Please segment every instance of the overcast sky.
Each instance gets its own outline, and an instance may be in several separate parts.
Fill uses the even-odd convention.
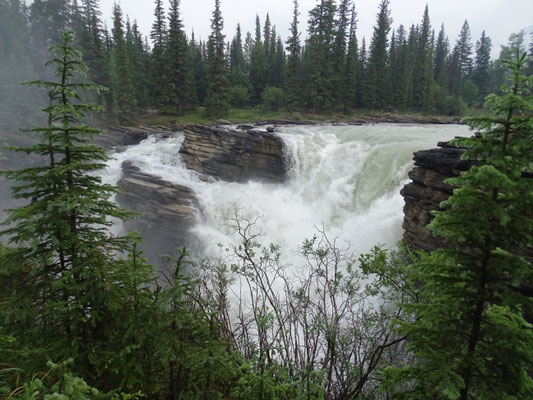
[[[493,56],[498,56],[500,45],[506,43],[510,34],[533,25],[533,0],[390,0],[390,8],[393,21],[393,28],[397,28],[400,24],[407,26],[421,21],[425,5],[429,5],[430,20],[434,30],[439,31],[441,23],[445,23],[445,30],[453,46],[465,18],[469,22],[473,44],[479,38],[483,29],[491,37],[493,45]],[[290,23],[292,19],[293,0],[221,0],[221,8],[224,21],[224,30],[228,40],[234,36],[237,23],[241,24],[243,35],[249,30],[253,34],[255,27],[255,15],[259,14],[262,24],[268,11],[272,23],[284,40],[288,37]],[[210,31],[210,21],[216,0],[181,0],[180,10],[187,34],[194,30],[196,36],[206,40]],[[143,34],[149,35],[153,19],[154,0],[120,0],[124,14],[129,14],[131,21],[136,19]],[[369,42],[371,36],[380,0],[355,0],[356,10],[358,14],[358,29],[357,34],[360,41],[364,35]],[[319,0],[299,0],[300,14],[300,31],[305,31],[307,27],[308,11],[317,4]],[[114,0],[101,0],[101,8],[106,20],[111,24],[111,11]],[[168,7],[168,0],[162,2]]]

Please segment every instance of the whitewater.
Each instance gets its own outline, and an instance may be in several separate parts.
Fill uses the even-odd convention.
[[[129,160],[144,172],[193,189],[199,202],[196,224],[190,229],[191,239],[201,251],[203,256],[215,257],[221,248],[239,244],[240,239],[230,222],[238,211],[239,218],[255,222],[253,232],[260,235],[260,242],[266,245],[273,243],[279,245],[285,262],[298,264],[298,250],[305,239],[310,238],[320,230],[356,254],[365,253],[377,243],[392,249],[402,236],[403,200],[399,192],[408,179],[407,173],[413,168],[412,156],[415,151],[436,147],[437,142],[449,140],[457,136],[470,136],[469,128],[459,125],[396,124],[367,124],[363,125],[337,125],[287,126],[275,128],[285,145],[285,163],[288,173],[287,182],[277,184],[254,181],[243,183],[226,182],[211,178],[206,181],[198,173],[186,169],[180,157],[179,150],[183,141],[183,133],[177,132],[168,137],[153,136],[112,156],[102,176],[104,183],[117,184],[120,178],[122,162]]]

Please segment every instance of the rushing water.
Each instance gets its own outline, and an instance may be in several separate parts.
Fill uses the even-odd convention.
[[[252,220],[258,218],[255,227],[257,233],[260,229],[263,243],[279,244],[287,261],[297,262],[294,254],[304,239],[312,237],[320,228],[330,237],[336,237],[340,243],[349,243],[352,250],[357,253],[365,252],[378,243],[391,248],[402,237],[403,199],[398,192],[407,181],[407,173],[413,168],[412,154],[416,151],[435,147],[437,142],[469,134],[467,127],[457,125],[378,124],[357,126],[304,126],[279,128],[279,133],[286,145],[289,180],[282,184],[271,184],[255,181],[240,184],[213,180],[209,182],[202,181],[197,174],[186,169],[180,158],[179,151],[184,136],[178,133],[173,137],[164,139],[152,137],[113,156],[104,175],[104,181],[115,184],[121,176],[121,162],[130,160],[145,172],[175,183],[191,187],[197,195],[200,205],[198,221],[191,231],[191,237],[196,238],[206,255],[218,254],[218,243],[225,245],[238,242],[238,237],[228,223],[238,208],[240,217]]]

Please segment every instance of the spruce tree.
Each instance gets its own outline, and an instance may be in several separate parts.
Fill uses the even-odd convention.
[[[334,104],[334,63],[332,54],[335,38],[334,25],[336,9],[335,2],[331,0],[322,0],[309,12],[308,31],[308,38],[306,46],[306,50],[310,63],[309,69],[307,73],[309,74],[305,90],[311,109],[313,113],[331,111]]]
[[[286,103],[289,111],[294,111],[301,102],[300,68],[301,53],[300,38],[300,34],[298,30],[298,18],[299,14],[298,7],[298,1],[294,0],[293,17],[290,28],[290,35],[286,42],[287,45],[286,50],[288,51],[287,62],[287,69],[286,74],[287,88]]]
[[[413,83],[413,106],[416,110],[428,112],[432,111],[434,107],[434,99],[433,88],[434,76],[433,53],[433,42],[429,17],[428,6],[426,5],[423,18],[419,27],[416,48],[416,52],[414,56]]]
[[[267,85],[268,69],[268,62],[265,45],[264,45],[261,34],[261,28],[259,16],[257,14],[256,16],[255,39],[250,52],[250,73],[251,97],[253,104],[260,104],[263,92]]]
[[[162,0],[156,0],[154,12],[155,19],[152,28],[150,36],[152,40],[153,44],[151,64],[151,78],[150,89],[152,101],[152,105],[160,108],[163,113],[174,113],[176,108],[175,106],[177,101],[174,83],[170,78],[170,61],[168,57],[167,44],[167,28]]]
[[[492,46],[490,37],[487,37],[484,30],[479,40],[476,44],[476,53],[473,76],[473,80],[479,89],[479,95],[482,100],[489,94],[490,86],[490,56],[491,46]]]
[[[334,91],[335,102],[339,105],[344,105],[345,93],[344,93],[346,89],[345,82],[347,63],[347,42],[350,32],[351,0],[341,0],[337,12],[337,17],[335,21],[335,40],[332,52],[333,61]]]
[[[119,5],[115,3],[113,11],[113,29],[112,67],[113,91],[115,106],[115,113],[117,114],[119,122],[128,123],[131,119],[137,108],[135,93],[133,85],[133,79],[131,66],[127,51],[126,41],[122,17],[122,11]]]
[[[192,89],[194,85],[191,71],[189,50],[180,15],[179,6],[179,0],[171,0],[168,18],[169,21],[168,28],[167,58],[169,63],[169,77],[172,83],[173,89],[175,92],[173,97],[175,110],[178,115],[183,112],[194,107],[194,102],[192,94]]]
[[[357,78],[359,66],[358,53],[358,46],[356,34],[356,24],[357,24],[355,7],[352,6],[348,39],[348,46],[346,58],[346,68],[345,75],[343,78],[343,83],[344,89],[343,94],[344,96],[342,101],[344,114],[348,114],[350,110],[356,107],[356,101],[357,95],[356,91],[357,85]]]
[[[525,321],[523,315],[532,313],[533,302],[524,289],[533,287],[533,267],[516,251],[521,247],[531,247],[533,236],[533,222],[531,215],[533,200],[533,181],[530,176],[533,147],[533,130],[530,116],[533,111],[533,102],[530,93],[533,78],[522,75],[526,56],[517,54],[514,61],[505,61],[511,70],[510,83],[503,96],[489,95],[485,103],[494,115],[465,119],[471,128],[481,132],[481,136],[456,140],[456,144],[468,148],[464,157],[473,161],[473,168],[446,182],[455,187],[453,195],[441,204],[445,211],[435,212],[435,217],[429,226],[433,233],[444,238],[449,243],[450,249],[441,249],[421,258],[411,266],[413,284],[420,288],[414,303],[402,305],[412,316],[400,324],[400,332],[406,336],[415,361],[412,365],[397,369],[388,369],[396,391],[393,398],[402,399],[529,399],[533,397],[533,332],[531,324]]]
[[[225,46],[223,31],[223,20],[220,9],[220,0],[216,0],[211,22],[211,32],[208,42],[208,80],[209,84],[206,101],[206,115],[212,118],[219,118],[225,116],[229,110],[228,85],[227,80],[226,63],[224,50]]]
[[[208,83],[207,80],[207,58],[205,46],[205,42],[201,41],[197,42],[195,39],[194,31],[189,44],[191,56],[191,64],[193,79],[195,86],[194,90],[196,95],[196,100],[199,105],[204,105],[207,94]]]
[[[437,84],[442,88],[447,88],[447,73],[446,62],[449,55],[449,42],[444,29],[444,24],[442,24],[438,35],[437,40],[435,47],[434,72],[434,79]]]
[[[365,88],[367,92],[366,105],[371,108],[383,109],[390,104],[390,90],[387,77],[388,55],[388,34],[391,28],[392,18],[390,17],[389,0],[382,0],[379,6],[379,11],[377,15],[377,21],[373,33],[369,54],[368,69]]]
[[[53,58],[45,65],[54,67],[56,80],[27,82],[48,89],[49,105],[43,109],[48,117],[48,124],[30,129],[40,137],[39,143],[27,148],[14,148],[13,150],[42,157],[42,165],[15,171],[3,171],[3,175],[17,183],[12,190],[13,197],[28,201],[25,205],[9,211],[9,217],[5,222],[10,227],[2,233],[9,235],[10,244],[17,245],[3,261],[1,279],[11,290],[1,296],[12,296],[0,304],[12,306],[6,309],[1,307],[3,325],[17,338],[18,348],[35,357],[31,362],[42,367],[46,359],[61,360],[74,356],[76,371],[82,371],[93,382],[110,372],[105,365],[112,364],[122,349],[119,344],[110,352],[108,345],[117,326],[111,326],[112,309],[126,309],[129,300],[121,290],[130,275],[125,264],[115,260],[116,255],[129,249],[130,238],[112,235],[109,231],[113,219],[130,217],[131,213],[117,207],[110,197],[118,192],[119,188],[102,183],[98,173],[107,159],[105,151],[91,144],[92,136],[101,132],[81,122],[88,113],[100,108],[95,103],[82,103],[80,92],[104,89],[97,85],[81,81],[78,76],[86,71],[79,52],[72,47],[74,35],[71,31],[63,31],[59,34],[63,42],[50,48]],[[12,300],[24,293],[24,301],[20,303]]]

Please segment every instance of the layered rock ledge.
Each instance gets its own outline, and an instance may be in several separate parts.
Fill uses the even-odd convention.
[[[445,179],[458,176],[463,171],[467,170],[474,164],[470,160],[461,160],[461,156],[466,150],[452,146],[446,142],[438,144],[439,148],[414,152],[415,168],[407,174],[412,181],[404,186],[401,193],[405,200],[403,225],[404,231],[403,241],[412,248],[430,251],[449,246],[442,239],[434,237],[427,227],[432,218],[430,211],[441,210],[440,203],[448,198],[453,192],[453,186],[443,183]],[[517,254],[523,256],[528,260],[533,260],[533,248],[520,248],[512,250]],[[533,174],[525,173],[524,177],[533,178]]]
[[[127,161],[122,164],[123,176],[117,184],[125,191],[116,198],[120,205],[133,211],[143,213],[139,218],[126,223],[127,229],[137,229],[141,235],[149,242],[149,246],[146,250],[147,257],[151,260],[157,260],[162,253],[172,253],[176,247],[185,245],[190,246],[190,236],[187,231],[193,225],[198,213],[198,201],[192,189],[163,180],[152,175],[141,172],[139,168]]]
[[[239,130],[228,127],[214,127],[199,125],[191,125],[184,128],[184,141],[180,151],[181,155],[186,167],[203,175],[234,182],[243,182],[254,179],[270,182],[281,182],[285,180],[286,176],[283,157],[283,140],[273,132],[266,132],[254,129]]]

